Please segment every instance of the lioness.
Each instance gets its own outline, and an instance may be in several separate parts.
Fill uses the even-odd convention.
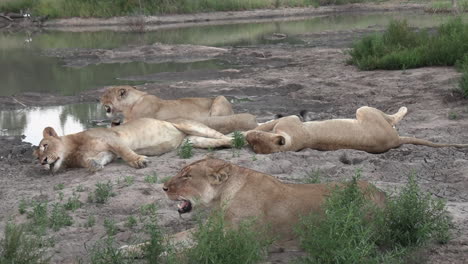
[[[198,203],[211,208],[218,208],[222,206],[225,211],[225,221],[234,227],[242,221],[253,217],[262,225],[269,224],[279,244],[295,238],[293,228],[298,222],[300,217],[315,212],[320,212],[322,204],[327,196],[337,183],[317,184],[291,184],[283,183],[272,176],[246,168],[241,167],[219,159],[205,159],[193,163],[182,169],[179,173],[164,184],[163,188],[169,199],[182,202],[178,205],[179,214],[191,211]],[[385,202],[385,194],[367,182],[361,181],[357,184],[377,206],[383,207]]]
[[[289,184],[281,182],[273,176],[235,165],[219,159],[202,159],[187,166],[163,185],[163,190],[169,199],[180,202],[177,207],[180,214],[189,212],[198,205],[216,209],[223,208],[227,226],[236,228],[241,221],[254,218],[260,226],[268,225],[274,234],[270,234],[276,239],[274,248],[291,249],[297,249],[298,242],[293,231],[294,226],[298,224],[300,217],[313,213],[320,213],[322,204],[333,189],[341,184],[337,183],[317,184]],[[369,183],[364,181],[359,181],[358,185],[368,198],[377,206],[381,208],[385,205],[385,193],[374,187]],[[195,230],[191,229],[176,234],[170,237],[170,242],[176,245],[180,243],[184,246],[190,246],[194,244],[192,234]],[[128,255],[143,255],[143,248],[147,243],[125,246],[120,249]]]
[[[255,116],[248,114],[233,114],[232,106],[224,96],[220,96],[213,98],[185,98],[174,100],[164,100],[158,97],[136,89],[130,86],[117,86],[108,88],[100,98],[100,102],[104,107],[108,116],[112,118],[118,113],[122,113],[127,121],[137,118],[146,117],[169,121],[175,123],[180,119],[184,119],[195,120],[208,126],[224,134],[230,133],[237,130],[244,131],[255,128],[257,124]]]
[[[398,112],[392,115],[388,115],[377,109],[368,106],[359,108],[356,112],[356,119],[336,119],[321,121],[317,121],[301,122],[297,116],[290,116],[271,121],[263,124],[252,130],[246,132],[246,139],[256,153],[267,154],[275,152],[290,151],[298,151],[305,148],[310,148],[320,150],[352,149],[361,150],[371,153],[380,153],[388,151],[389,149],[396,148],[403,144],[408,144],[423,145],[433,147],[468,147],[468,144],[440,144],[421,139],[410,137],[401,137],[393,127],[407,114],[407,107],[401,107]]]
[[[128,122],[122,125],[109,128],[94,128],[78,133],[63,136],[59,136],[53,128],[47,126],[43,131],[43,138],[34,153],[41,164],[48,167],[52,172],[56,172],[62,167],[84,167],[92,171],[101,169],[116,157],[120,157],[133,167],[138,168],[146,167],[148,161],[146,155],[159,155],[177,148],[186,137],[192,142],[194,147],[203,148],[212,148],[230,146],[232,138],[226,136],[216,131],[194,121],[187,121],[176,124],[164,121],[148,118],[140,118]]]

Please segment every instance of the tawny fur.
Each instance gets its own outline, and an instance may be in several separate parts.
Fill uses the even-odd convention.
[[[234,114],[231,103],[223,96],[219,96],[214,98],[185,98],[174,100],[164,100],[158,97],[136,89],[130,86],[118,86],[108,88],[101,97],[100,101],[105,108],[108,116],[113,117],[120,112],[125,116],[125,121],[129,121],[137,118],[146,117],[169,121],[175,123],[182,119],[195,120],[208,126],[224,134],[230,133],[237,130],[244,131],[255,128],[257,124],[255,116],[248,114]]]
[[[138,168],[146,167],[148,161],[145,155],[159,155],[176,149],[187,136],[192,142],[194,147],[203,148],[230,147],[232,139],[198,122],[189,120],[175,124],[169,122],[148,118],[140,118],[128,122],[122,125],[109,128],[94,128],[81,132],[64,136],[58,136],[54,129],[50,127],[45,128],[43,132],[43,138],[34,153],[41,164],[47,166],[54,172],[63,167],[83,167],[93,171],[101,169],[116,157],[120,157],[133,167]]]
[[[301,122],[297,116],[290,116],[268,122],[259,126],[253,130],[246,132],[246,139],[256,153],[267,154],[275,152],[290,151],[298,151],[305,148],[321,150],[353,149],[365,151],[371,153],[382,153],[405,144],[410,144],[423,145],[433,147],[468,147],[468,144],[440,144],[421,139],[409,137],[400,137],[394,127],[407,113],[407,107],[401,107],[397,113],[392,115],[388,115],[377,109],[370,107],[361,107],[356,112],[356,119],[336,119],[320,121]]]

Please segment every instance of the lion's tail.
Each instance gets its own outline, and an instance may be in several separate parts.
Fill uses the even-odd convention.
[[[421,145],[433,147],[449,147],[464,148],[468,148],[468,144],[450,144],[440,143],[436,143],[426,140],[416,138],[412,137],[400,137],[400,145],[404,144],[408,144]]]

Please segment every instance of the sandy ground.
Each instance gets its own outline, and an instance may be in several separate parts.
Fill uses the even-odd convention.
[[[417,137],[439,142],[468,143],[468,103],[455,90],[460,74],[450,67],[433,67],[400,71],[361,71],[345,63],[347,55],[341,48],[307,47],[293,47],[284,45],[229,49],[215,56],[239,66],[229,71],[214,71],[207,74],[181,74],[166,82],[139,86],[144,90],[165,98],[224,95],[233,100],[236,112],[249,112],[258,116],[259,122],[271,119],[276,113],[295,114],[304,109],[309,110],[311,119],[353,118],[358,107],[368,105],[393,114],[401,106],[407,106],[410,112],[396,127],[401,135]],[[103,219],[110,217],[116,221],[118,228],[117,241],[122,244],[132,243],[138,235],[135,230],[124,226],[128,215],[139,216],[141,205],[155,203],[159,209],[159,222],[169,233],[183,230],[193,225],[193,214],[179,217],[174,203],[165,198],[161,183],[149,184],[144,181],[145,176],[157,174],[160,179],[174,175],[185,165],[204,157],[209,151],[196,150],[193,158],[187,160],[181,159],[173,152],[149,159],[153,162],[145,169],[136,170],[119,161],[92,175],[82,168],[51,175],[33,161],[29,144],[21,143],[19,138],[1,138],[0,167],[0,234],[9,217],[21,223],[26,218],[18,213],[19,199],[58,201],[58,193],[52,186],[63,184],[65,201],[80,184],[85,190],[79,194],[84,206],[72,213],[74,224],[57,232],[50,231],[56,243],[49,249],[54,263],[76,263],[79,258],[87,259],[88,253],[86,249],[105,234]],[[250,168],[273,175],[287,182],[302,182],[308,173],[318,171],[324,181],[350,179],[357,169],[361,169],[363,178],[390,192],[404,184],[409,173],[415,173],[422,188],[446,200],[454,221],[453,239],[446,245],[433,245],[420,257],[430,263],[468,263],[468,149],[436,148],[406,145],[382,154],[373,154],[352,150],[344,150],[325,152],[307,149],[299,152],[288,152],[257,156],[249,147],[245,147],[236,155],[228,149],[214,151],[214,156]],[[58,101],[68,103],[95,100],[103,90],[99,89],[71,97],[30,94],[15,97],[28,105],[52,104]],[[113,181],[115,195],[105,204],[100,206],[87,202],[87,195],[93,191],[95,183]],[[287,253],[269,255],[269,263],[287,263],[300,253]],[[0,98],[1,109],[21,107],[10,99]],[[90,228],[81,227],[90,214],[96,216],[96,224]],[[122,178],[134,175],[135,181],[131,186],[123,183]],[[331,47],[338,41],[346,42],[335,34],[328,41]]]

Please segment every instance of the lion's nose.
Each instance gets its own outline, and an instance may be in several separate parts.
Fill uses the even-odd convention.
[[[167,192],[169,190],[168,187],[164,186],[163,187],[163,191]]]

